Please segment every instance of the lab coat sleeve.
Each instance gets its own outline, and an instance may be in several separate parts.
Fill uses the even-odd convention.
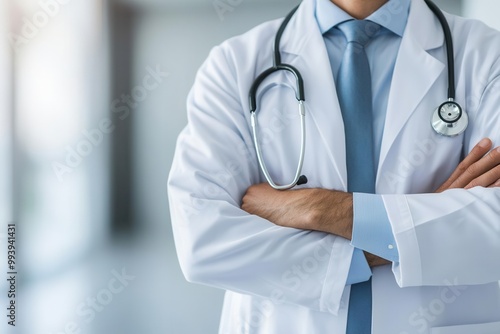
[[[396,240],[400,261],[392,265],[397,282],[401,287],[431,285],[470,285],[490,283],[500,280],[500,188],[485,188],[477,187],[469,190],[453,189],[437,194],[397,195],[384,195],[383,199]],[[490,137],[496,146],[500,146],[500,69],[490,79],[483,92],[477,110],[471,113],[471,127],[465,138],[464,146],[467,154],[481,138]]]
[[[212,50],[211,54],[199,71],[187,101],[188,125],[179,136],[175,155],[169,178],[168,189],[174,237],[181,267],[185,276],[189,281],[246,294],[261,296],[275,302],[293,303],[315,310],[337,314],[345,287],[353,250],[348,240],[324,233],[279,227],[262,218],[247,213],[240,209],[241,199],[248,187],[261,181],[248,123],[242,103],[246,103],[246,99],[242,101],[234,66],[228,59],[228,51],[221,46]]]

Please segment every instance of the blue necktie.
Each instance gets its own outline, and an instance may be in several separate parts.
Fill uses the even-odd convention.
[[[337,91],[344,123],[346,143],[346,158],[348,178],[348,192],[375,193],[375,174],[373,140],[372,92],[370,68],[364,47],[376,33],[380,30],[380,26],[370,21],[351,20],[341,24],[337,27],[343,32],[348,42],[339,71],[337,79]],[[371,334],[372,301],[371,280],[351,285],[346,334]]]

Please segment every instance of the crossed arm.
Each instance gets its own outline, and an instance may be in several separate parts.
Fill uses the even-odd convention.
[[[276,191],[266,183],[251,186],[247,191],[242,200],[242,209],[247,212],[264,218],[279,226],[308,230],[315,230],[337,235],[349,240],[352,238],[353,222],[353,195],[345,192],[317,188],[286,191]],[[447,181],[438,188],[435,192],[442,192],[449,189],[458,188],[470,189],[477,186],[486,187],[500,187],[500,147],[491,150],[492,142],[488,139],[483,139],[458,166]],[[366,259],[371,267],[388,264],[386,260],[369,253],[365,252]]]

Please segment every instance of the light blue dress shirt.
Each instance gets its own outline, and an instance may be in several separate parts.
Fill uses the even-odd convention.
[[[373,103],[373,120],[375,165],[378,166],[389,95],[393,73],[402,37],[407,23],[410,7],[410,0],[390,0],[366,19],[379,24],[382,28],[376,36],[365,47],[371,71]],[[351,243],[355,248],[347,281],[348,285],[366,281],[371,277],[372,273],[364,255],[363,250],[396,263],[399,257],[392,230],[381,195],[354,193],[354,216],[353,235]],[[323,35],[329,57],[334,80],[336,81],[342,58],[347,45],[344,35],[336,26],[345,21],[354,19],[350,15],[328,0],[316,0],[316,17],[320,30]]]

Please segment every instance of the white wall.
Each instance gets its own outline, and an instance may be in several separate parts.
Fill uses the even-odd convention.
[[[0,135],[2,143],[0,147],[1,163],[7,164],[14,160],[14,176],[7,181],[14,183],[14,201],[5,201],[9,208],[1,208],[1,226],[14,220],[18,227],[17,239],[18,287],[22,292],[17,294],[17,317],[16,333],[49,333],[61,329],[74,315],[75,305],[87,296],[81,292],[94,275],[80,274],[69,284],[61,283],[64,274],[77,267],[82,259],[101,247],[108,238],[108,136],[94,135],[91,141],[83,134],[93,131],[110,112],[108,85],[108,62],[104,0],[54,2],[47,8],[47,1],[27,0],[2,1],[1,7],[9,3],[9,18],[12,22],[11,27],[4,27],[4,19],[0,20],[1,32],[6,29],[17,42],[11,47],[15,66],[9,65],[14,74],[13,86],[3,89],[3,79],[11,80],[2,67],[0,83]],[[14,159],[4,156],[4,135],[10,136],[11,131],[15,139]],[[2,114],[10,108],[3,103],[9,103],[10,97],[5,98],[1,95],[12,92],[15,126]],[[67,161],[68,147],[81,153],[80,160],[74,156],[70,165]],[[53,168],[55,163],[64,166],[59,175]],[[4,305],[6,294],[1,293],[0,302]],[[10,173],[1,167],[0,173]],[[7,247],[0,240],[1,248]],[[2,178],[0,188],[6,182]],[[8,131],[3,131],[4,126],[9,127]]]
[[[12,118],[11,111],[12,94],[10,82],[11,78],[11,50],[7,38],[0,40],[0,73],[4,73],[0,77],[0,225],[2,227],[13,220],[12,199],[12,168],[11,163],[12,149],[12,132],[11,126]],[[0,4],[0,22],[9,22],[7,8],[8,2],[2,1]],[[0,24],[0,36],[6,36],[8,29],[8,24]],[[6,230],[4,227],[2,231]]]
[[[462,0],[433,0],[441,9],[449,13],[460,15],[462,14]]]
[[[500,30],[500,22],[499,18],[500,12],[500,1],[496,0],[464,0],[464,11],[463,13],[465,17],[469,17],[479,19],[483,21],[492,27],[496,29]]]
[[[0,267],[4,270],[7,266],[7,262],[2,259],[7,259],[7,225],[13,221],[12,196],[12,166],[11,162],[12,152],[12,128],[11,124],[12,120],[11,108],[12,94],[10,82],[11,58],[11,52],[7,38],[3,38],[0,42],[0,74],[0,229],[0,256],[2,260]],[[5,0],[0,3],[0,22],[4,23],[9,22],[7,8],[8,3]],[[9,327],[6,320],[0,324],[0,332],[4,333],[8,333]],[[8,29],[8,24],[0,24],[0,36],[6,36]],[[0,282],[0,292],[8,291],[8,282]],[[8,305],[4,303],[5,298],[3,295],[0,299],[3,305]]]
[[[26,36],[27,21],[34,21],[34,17],[47,17],[45,24],[40,24],[18,48],[15,54],[15,129],[17,150],[16,155],[16,220],[27,228],[24,233],[24,241],[31,246],[24,254],[25,274],[40,276],[58,268],[63,263],[68,264],[106,239],[107,197],[107,164],[109,135],[105,135],[99,140],[89,141],[83,133],[92,133],[109,114],[106,44],[102,37],[106,34],[103,25],[103,5],[101,0],[71,2],[58,8],[52,16],[46,15],[35,0],[16,2],[22,15],[17,33]],[[80,159],[74,153],[71,164],[67,162],[70,149],[78,152]]]

